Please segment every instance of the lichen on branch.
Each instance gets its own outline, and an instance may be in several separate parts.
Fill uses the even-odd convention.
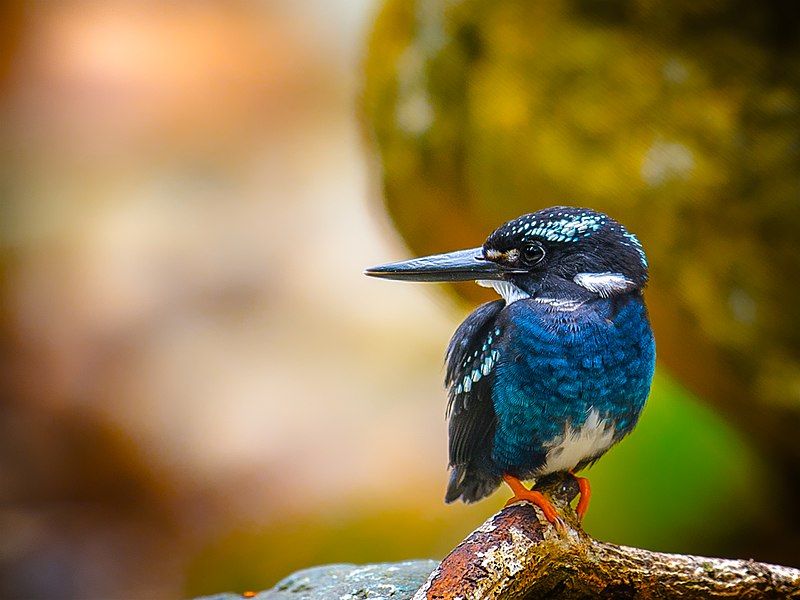
[[[576,598],[727,599],[800,598],[800,570],[748,560],[734,560],[662,553],[596,541],[583,531],[569,504],[579,492],[573,477],[558,475],[541,482],[535,487],[548,496],[563,518],[564,526],[557,529],[545,519],[539,508],[527,503],[514,504],[494,515],[474,531],[447,556],[415,595],[413,600],[549,598]]]

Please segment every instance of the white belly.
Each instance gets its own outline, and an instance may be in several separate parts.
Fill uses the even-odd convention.
[[[567,425],[563,436],[558,438],[550,444],[547,451],[545,463],[538,474],[543,475],[555,472],[571,470],[584,460],[595,457],[607,450],[613,444],[614,431],[613,422],[607,419],[601,419],[597,410],[592,409],[583,425],[576,429]]]

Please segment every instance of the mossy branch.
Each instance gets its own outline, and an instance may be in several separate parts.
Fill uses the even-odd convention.
[[[548,496],[564,518],[565,526],[560,532],[545,520],[540,510],[527,503],[516,504],[501,510],[472,533],[447,556],[415,595],[413,600],[551,598],[578,598],[717,599],[800,598],[800,570],[748,560],[732,560],[655,552],[596,541],[586,534],[575,517],[570,504],[579,491],[573,477],[557,476],[540,483],[537,488]]]

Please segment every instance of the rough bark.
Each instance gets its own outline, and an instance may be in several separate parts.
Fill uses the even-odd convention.
[[[546,521],[538,508],[525,502],[507,507],[486,521],[448,555],[415,595],[413,600],[551,598],[642,598],[651,599],[692,598],[715,599],[800,598],[800,570],[748,560],[734,560],[662,553],[595,541],[584,532],[569,505],[578,493],[577,486],[571,476],[555,477],[536,486],[552,500],[565,521],[560,530]]]

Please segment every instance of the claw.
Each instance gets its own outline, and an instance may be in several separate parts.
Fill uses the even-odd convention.
[[[582,521],[588,509],[591,496],[591,488],[588,478],[580,477],[570,471],[578,484],[580,492],[580,497],[576,509],[577,517]]]
[[[547,520],[561,531],[565,530],[565,525],[552,504],[541,492],[527,489],[518,478],[505,474],[503,478],[506,483],[511,489],[514,495],[508,501],[505,506],[509,506],[522,501],[527,501],[539,507]]]

